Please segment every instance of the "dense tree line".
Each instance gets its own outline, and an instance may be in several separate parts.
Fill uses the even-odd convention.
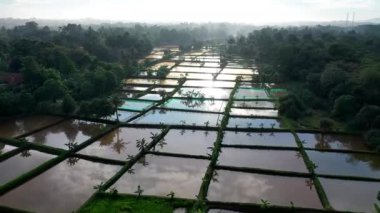
[[[368,25],[349,29],[345,28],[326,26],[274,29],[276,28],[267,28],[255,31],[248,35],[229,39],[227,43],[229,54],[238,54],[255,58],[262,71],[261,80],[269,81],[287,82],[291,90],[289,95],[281,99],[280,113],[294,119],[298,119],[307,116],[316,111],[323,111],[328,117],[345,124],[349,128],[359,130],[371,130],[368,135],[369,139],[376,142],[379,148],[380,95],[380,26],[374,25]]]
[[[205,40],[222,40],[226,38],[228,27],[222,24],[218,25],[199,25],[183,24],[162,26],[156,25],[130,24],[126,25],[120,24],[83,26],[79,24],[68,24],[63,26],[51,28],[47,26],[40,27],[36,22],[31,21],[19,26],[11,28],[0,27],[0,117],[34,112],[71,113],[76,112],[89,116],[103,116],[108,115],[116,109],[113,103],[119,103],[112,96],[119,86],[123,78],[134,76],[146,66],[153,65],[149,62],[141,65],[137,63],[139,59],[150,53],[154,45],[176,44],[180,46],[181,51],[187,51],[193,48],[202,47]],[[169,72],[165,67],[159,71],[159,78],[164,76]]]
[[[86,115],[106,116],[112,113],[114,108],[110,97],[119,86],[122,79],[135,74],[139,68],[136,60],[150,53],[153,47],[151,41],[144,37],[131,36],[127,31],[122,34],[116,34],[106,31],[95,30],[91,28],[84,29],[80,25],[69,24],[56,30],[51,30],[47,27],[40,27],[34,22],[29,22],[24,25],[9,29],[1,28],[0,33],[0,77],[3,82],[0,89],[0,116],[4,116],[36,112],[71,113],[77,109]],[[12,83],[6,80],[10,78],[22,78],[20,82]]]

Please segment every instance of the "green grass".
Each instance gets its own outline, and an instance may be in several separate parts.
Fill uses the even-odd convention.
[[[192,205],[193,201],[189,200],[177,199],[163,198],[151,196],[143,196],[139,198],[133,195],[114,195],[107,193],[99,193],[90,200],[83,206],[79,212],[84,213],[90,212],[93,213],[101,213],[106,212],[111,213],[122,212],[145,213],[155,212],[160,213],[172,213],[176,207],[188,207]]]

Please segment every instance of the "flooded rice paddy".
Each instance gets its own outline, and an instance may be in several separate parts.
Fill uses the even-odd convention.
[[[155,70],[164,64],[171,69],[166,79],[149,78],[143,69],[138,78],[124,79],[121,93],[124,101],[113,115],[98,119],[74,119],[42,115],[4,119],[0,121],[0,205],[35,212],[70,212],[78,210],[96,191],[97,187],[109,182],[107,189],[117,189],[118,193],[136,194],[136,190],[142,189],[142,196],[149,195],[165,197],[172,192],[179,198],[197,199],[207,172],[212,175],[205,197],[210,201],[233,203],[247,203],[260,206],[266,203],[279,207],[300,207],[324,210],[326,199],[336,211],[375,212],[374,204],[380,205],[378,198],[380,189],[380,158],[366,147],[361,136],[341,134],[322,134],[318,132],[291,132],[278,116],[276,99],[287,92],[277,84],[259,84],[252,81],[258,72],[252,61],[239,58],[229,61],[226,67],[220,67],[220,54],[214,50],[204,49],[176,56],[168,60],[162,60],[165,48],[156,48],[146,59],[160,61],[148,69]],[[213,206],[208,212],[240,212],[236,210],[225,210],[223,206]],[[218,142],[222,151],[216,156],[213,151]],[[210,166],[212,157],[216,157],[216,166]],[[175,212],[186,212],[185,208],[179,207]],[[310,159],[314,166],[307,166],[306,159]],[[242,81],[237,85],[235,79],[240,75]],[[24,142],[9,140],[14,138],[25,139]],[[166,127],[170,128],[162,133],[161,129]],[[46,167],[51,161],[55,164]],[[322,198],[321,191],[327,196]],[[171,48],[176,53],[178,48]],[[320,184],[314,184],[317,179]]]

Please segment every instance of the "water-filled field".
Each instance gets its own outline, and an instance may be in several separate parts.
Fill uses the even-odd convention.
[[[42,115],[13,118],[0,121],[0,206],[38,212],[62,212],[83,211],[102,202],[115,202],[119,199],[148,199],[164,199],[185,198],[190,200],[170,200],[184,205],[175,205],[177,212],[184,212],[203,199],[209,201],[205,204],[209,212],[248,212],[240,207],[244,204],[248,208],[293,208],[302,212],[330,210],[366,212],[374,212],[374,204],[379,203],[380,179],[380,157],[365,146],[362,136],[337,133],[324,133],[317,131],[294,131],[285,124],[277,111],[277,98],[287,91],[280,88],[274,89],[251,81],[258,74],[254,64],[248,65],[231,61],[225,67],[221,67],[219,54],[210,48],[180,55],[152,66],[151,70],[157,70],[162,65],[172,67],[166,79],[144,78],[143,77],[124,79],[122,93],[123,101],[115,114],[100,119],[70,118]],[[162,49],[156,49],[147,58],[161,60],[164,54]],[[120,211],[129,212],[127,207],[119,207]],[[117,192],[122,197],[111,197]]]

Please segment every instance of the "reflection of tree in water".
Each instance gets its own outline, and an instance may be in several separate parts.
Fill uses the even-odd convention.
[[[349,150],[361,150],[365,149],[365,145],[363,140],[359,137],[342,135],[326,134],[315,134],[316,143],[315,148],[322,149],[331,149],[331,144],[335,143],[339,143],[339,145]],[[369,165],[371,169],[376,170],[380,170],[380,158],[378,155],[372,154],[349,153],[347,154],[346,162],[352,164],[356,164],[360,162],[365,162]]]
[[[30,150],[25,150],[21,152],[21,156],[25,158],[32,156],[31,155]]]
[[[315,134],[316,143],[315,146],[316,149],[331,149],[331,147],[329,143],[333,142],[331,137],[327,137],[329,136],[325,134]]]
[[[329,134],[315,134],[315,139],[317,143],[316,142],[315,148],[324,149],[330,149],[332,144],[337,143],[339,147],[344,148],[350,150],[365,150],[367,149],[364,143],[364,141],[361,137],[345,135]]]
[[[313,189],[314,183],[312,179],[306,179],[305,182],[306,186],[311,190]]]
[[[149,164],[146,159],[146,158],[145,154],[144,156],[140,158],[137,162],[138,163],[143,165],[144,167],[149,165]]]
[[[79,160],[79,158],[75,157],[69,157],[66,162],[69,166],[74,166]]]
[[[107,126],[107,125],[99,123],[95,123],[82,121],[78,121],[80,122],[77,122],[77,126],[78,130],[82,132],[84,135],[92,137],[92,136],[97,134]]]
[[[181,100],[181,103],[190,108],[197,108],[202,106],[203,104],[204,106],[204,101],[205,103],[204,99],[184,99],[186,100]]]
[[[124,151],[126,147],[125,146],[130,143],[128,142],[123,142],[123,139],[120,138],[120,131],[122,131],[121,129],[117,129],[116,132],[116,141],[113,145],[112,147],[114,151],[118,153],[119,154],[123,151]]]
[[[355,164],[359,162],[366,162],[372,170],[380,171],[380,159],[379,155],[375,154],[365,154],[353,153],[349,153],[351,154],[347,154],[346,162],[351,164]]]

